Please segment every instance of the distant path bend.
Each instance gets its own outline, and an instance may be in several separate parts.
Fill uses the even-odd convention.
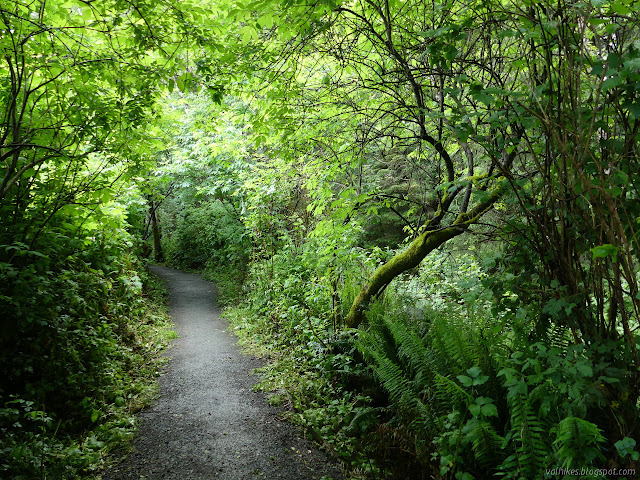
[[[341,478],[338,467],[307,441],[301,438],[294,427],[278,420],[276,408],[267,404],[265,395],[252,391],[251,371],[261,363],[239,352],[235,338],[227,332],[227,324],[220,319],[219,311],[214,302],[214,286],[197,275],[159,266],[151,266],[152,272],[168,280],[171,294],[170,311],[180,336],[167,352],[171,358],[167,372],[160,379],[160,399],[156,405],[144,411],[132,455],[103,475],[104,480],[248,480],[252,479],[317,480],[323,477],[336,479]]]

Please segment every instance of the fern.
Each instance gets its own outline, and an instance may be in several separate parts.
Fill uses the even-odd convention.
[[[435,374],[436,396],[438,400],[444,409],[449,409],[454,410],[465,411],[472,402],[473,400],[470,394],[457,383],[449,378],[439,374]]]
[[[382,355],[378,352],[373,351],[369,353],[374,360],[373,370],[389,394],[391,399],[402,406],[410,406],[415,395],[412,382],[406,377],[404,372],[401,367]]]
[[[415,374],[422,373],[424,378],[424,373],[426,373],[428,361],[427,361],[431,354],[420,337],[403,322],[399,321],[392,321],[386,318],[383,320],[385,328],[391,333],[397,347],[398,356],[411,370]]]
[[[356,345],[370,365],[374,373],[394,404],[400,417],[400,423],[406,427],[413,437],[417,456],[428,459],[434,443],[451,471],[474,464],[485,469],[500,463],[504,456],[502,449],[504,439],[497,433],[496,425],[500,425],[497,408],[491,404],[496,413],[487,413],[487,403],[476,403],[483,398],[479,390],[495,393],[501,388],[495,372],[490,376],[497,386],[483,385],[489,377],[478,375],[482,370],[478,365],[485,365],[490,374],[493,370],[491,354],[487,341],[469,329],[465,330],[462,322],[436,317],[431,324],[425,341],[407,321],[377,315],[370,319],[369,329],[359,332]],[[465,387],[455,380],[455,376],[465,373],[483,381]],[[477,370],[477,376],[468,372],[472,369]],[[490,421],[487,416],[495,417],[495,422]]]
[[[495,465],[496,461],[501,455],[501,449],[504,439],[496,432],[494,427],[489,422],[473,419],[467,423],[463,431],[471,442],[475,458],[481,466],[487,467]]]
[[[508,403],[510,410],[511,429],[510,427],[511,439],[517,443],[516,452],[518,471],[526,478],[537,478],[542,474],[546,459],[550,453],[550,449],[543,439],[545,428],[534,412],[526,393],[526,384],[519,382],[510,387],[508,398]]]
[[[433,409],[431,406],[420,399],[416,399],[415,403],[415,407],[417,415],[411,425],[417,431],[422,432],[426,432],[431,429],[434,424],[435,420]]]
[[[596,461],[605,459],[600,449],[600,444],[606,441],[606,440],[597,426],[589,421],[575,417],[566,417],[557,425],[557,435],[554,444],[557,448],[557,457],[562,462],[562,466],[566,468],[571,468],[580,465],[584,466],[591,465]]]
[[[558,399],[556,393],[557,388],[549,381],[547,381],[532,388],[528,395],[529,404],[533,404],[539,401],[538,417],[542,419],[548,416],[553,408],[557,408]]]
[[[369,330],[365,332],[360,332],[356,345],[363,355],[371,364],[376,375],[393,400],[407,407],[415,407],[429,385],[430,381],[433,377],[433,372],[430,366],[430,353],[420,337],[403,322],[383,318],[372,322]]]
[[[556,323],[551,323],[544,333],[546,338],[545,344],[553,348],[557,348],[564,352],[566,352],[569,346],[573,344],[574,340],[571,335],[571,331],[563,325]]]
[[[433,355],[420,336],[403,321],[396,321],[386,318],[378,318],[372,322],[368,331],[360,332],[356,345],[371,365],[373,372],[398,408],[403,411],[410,420],[410,429],[420,436],[433,427],[436,416],[430,403],[425,403],[431,394],[434,374],[432,358]]]
[[[429,337],[430,343],[434,351],[439,357],[445,361],[442,367],[441,371],[447,371],[451,373],[461,373],[471,366],[476,365],[481,357],[475,347],[475,342],[467,330],[461,325],[453,319],[445,319],[444,317],[436,316],[431,327]]]

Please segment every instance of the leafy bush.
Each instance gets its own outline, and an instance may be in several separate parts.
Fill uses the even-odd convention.
[[[342,331],[335,323],[335,291],[339,290],[340,315],[348,309],[353,284],[363,268],[371,271],[385,254],[382,250],[368,257],[353,243],[320,223],[321,238],[310,235],[302,245],[285,244],[275,255],[250,265],[243,306],[226,311],[244,342],[254,346],[272,361],[262,371],[262,388],[273,391],[273,398],[320,443],[350,464],[354,476],[417,479],[544,478],[548,468],[600,468],[608,464],[632,466],[637,454],[632,432],[635,425],[612,426],[609,411],[621,412],[620,419],[630,417],[637,406],[617,402],[632,380],[630,353],[623,343],[607,341],[577,345],[565,329],[551,320],[543,330],[530,332],[545,305],[526,304],[516,291],[532,279],[523,275],[516,284],[510,272],[496,269],[495,255],[477,259],[472,248],[460,253],[443,253],[427,258],[420,267],[386,289],[384,298],[369,309],[368,324],[355,331]],[[344,262],[332,264],[335,250]]]
[[[424,472],[431,470],[431,460],[438,460],[442,478],[491,478],[497,475],[507,478],[543,478],[549,466],[603,468],[607,459],[614,460],[613,438],[605,438],[604,432],[612,430],[606,419],[607,410],[622,407],[611,402],[612,391],[633,377],[622,358],[626,356],[620,344],[569,345],[564,348],[551,347],[539,342],[518,351],[506,336],[488,335],[482,321],[463,322],[458,318],[433,315],[416,324],[387,314],[373,318],[368,329],[360,332],[357,344],[389,396],[395,414],[387,423],[401,426],[396,428],[411,444]]]
[[[231,265],[235,267],[243,267],[247,263],[250,251],[250,242],[247,230],[234,213],[229,211],[221,202],[214,201],[184,209],[175,220],[175,224],[171,232],[166,234],[166,254],[171,263],[186,268],[201,269],[218,265]]]
[[[166,314],[155,305],[163,300],[156,295],[151,299],[146,292],[158,291],[158,287],[150,288],[150,279],[134,257],[125,253],[131,246],[130,237],[122,230],[111,230],[108,235],[98,232],[89,240],[57,236],[58,242],[43,242],[49,247],[40,252],[29,251],[24,245],[5,246],[5,251],[13,255],[13,263],[6,263],[1,275],[3,309],[11,329],[2,339],[0,361],[2,365],[0,423],[0,473],[11,478],[75,478],[97,468],[107,449],[130,437],[134,423],[132,414],[149,400],[152,394],[150,379],[157,375],[157,362],[152,359],[165,344]]]

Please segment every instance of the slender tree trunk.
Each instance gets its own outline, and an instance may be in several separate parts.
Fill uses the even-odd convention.
[[[164,261],[164,255],[162,249],[161,240],[161,236],[160,227],[157,219],[155,202],[153,200],[149,200],[150,204],[150,213],[152,232],[154,252],[154,258],[156,262],[160,262]]]
[[[401,273],[416,266],[431,252],[452,238],[464,232],[467,227],[459,226],[452,226],[441,230],[425,232],[416,238],[405,251],[397,254],[390,260],[378,268],[360,292],[353,303],[345,321],[345,325],[350,328],[355,328],[361,323],[364,313],[373,297],[381,293],[390,282]]]

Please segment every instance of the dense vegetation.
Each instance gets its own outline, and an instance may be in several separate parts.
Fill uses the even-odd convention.
[[[0,12],[0,270],[0,477],[10,479],[77,478],[98,469],[105,452],[132,436],[134,414],[154,396],[152,380],[158,373],[158,353],[169,336],[161,287],[147,275],[137,255],[141,244],[137,231],[147,211],[143,188],[135,186],[136,176],[145,173],[151,147],[142,130],[154,103],[154,85],[163,78],[159,49],[167,50],[179,37],[179,24],[163,11],[155,11],[140,4],[135,13],[120,2],[25,2],[2,2]],[[153,38],[143,34],[141,20],[153,21],[159,34]],[[146,59],[139,51],[152,51]]]
[[[593,478],[633,478],[639,470],[639,325],[640,15],[630,0],[576,2],[356,0],[349,2],[269,2],[174,5],[170,2],[70,2],[59,7],[41,2],[14,3],[2,11],[3,76],[0,186],[0,296],[9,315],[3,320],[2,449],[4,470],[23,475],[77,475],[82,461],[53,462],[89,451],[102,430],[110,439],[121,425],[107,422],[111,411],[137,395],[123,387],[133,363],[150,347],[140,341],[147,322],[136,255],[148,255],[182,268],[202,270],[221,286],[230,322],[246,346],[270,359],[261,384],[310,435],[348,465],[353,478],[572,478],[570,468]]]

